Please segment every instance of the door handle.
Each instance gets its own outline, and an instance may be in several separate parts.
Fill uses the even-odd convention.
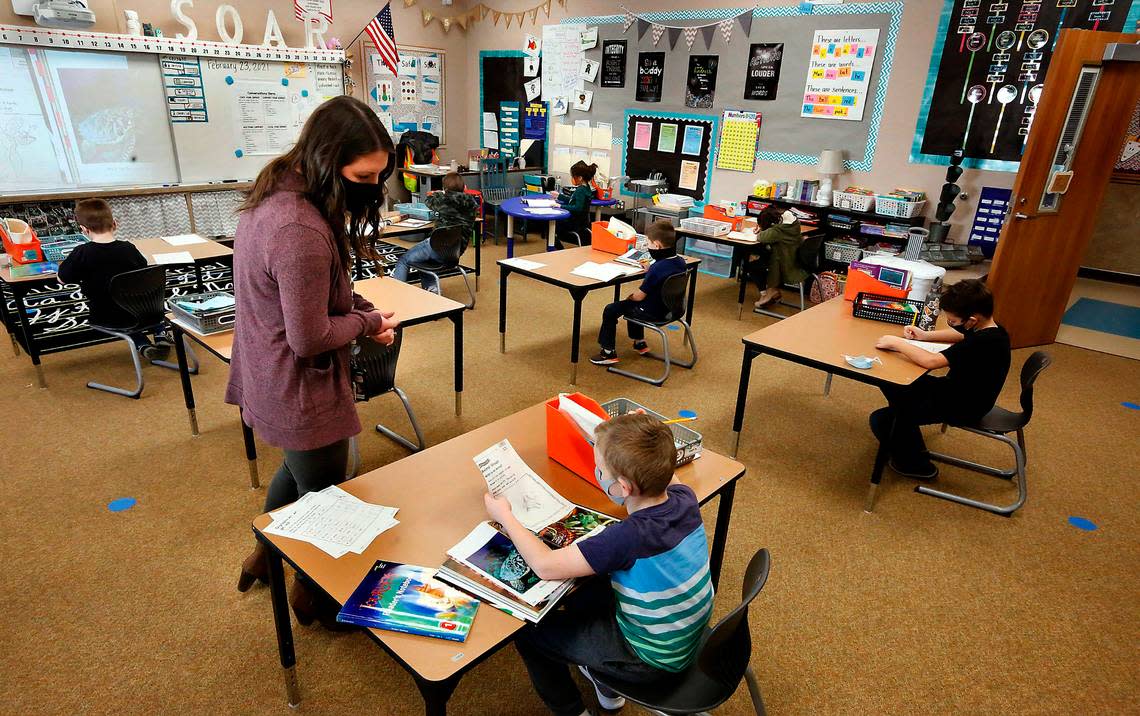
[[[1017,212],[1014,214],[1014,218],[1022,220],[1031,219],[1036,217],[1034,216],[1030,216],[1021,212]]]

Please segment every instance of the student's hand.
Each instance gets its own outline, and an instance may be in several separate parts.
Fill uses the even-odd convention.
[[[877,342],[875,347],[882,350],[897,351],[899,344],[903,342],[898,336],[888,335],[883,335]]]
[[[512,514],[511,504],[507,498],[502,496],[496,497],[489,493],[485,493],[484,498],[485,506],[488,513],[492,520],[501,524],[505,524],[505,522]]]
[[[908,339],[917,340],[929,340],[929,332],[918,328],[912,325],[906,325],[903,330],[903,337]]]

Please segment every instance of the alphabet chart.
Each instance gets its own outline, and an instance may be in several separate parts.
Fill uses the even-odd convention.
[[[750,172],[754,170],[761,119],[761,114],[753,112],[726,110],[723,114],[723,121],[716,165],[717,169]]]
[[[853,30],[817,30],[814,35],[800,117],[858,121],[862,120],[879,34],[878,29],[857,29]]]

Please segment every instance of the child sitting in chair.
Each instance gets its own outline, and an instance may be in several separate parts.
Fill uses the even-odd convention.
[[[444,176],[442,181],[443,191],[431,192],[425,200],[427,207],[438,214],[434,224],[436,229],[460,227],[464,237],[470,235],[478,208],[478,200],[473,196],[465,193],[466,186],[459,174],[452,172]],[[439,262],[445,260],[431,247],[430,238],[420,242],[402,255],[391,273],[392,277],[403,282],[407,282],[412,263],[431,261]],[[432,281],[432,284],[423,286],[426,290],[439,294],[439,284],[425,274],[424,281]]]
[[[595,191],[592,185],[598,166],[579,161],[570,167],[571,180],[573,187],[568,196],[552,193],[563,208],[570,212],[571,217],[565,221],[559,222],[555,245],[558,250],[564,249],[562,240],[568,232],[575,232],[583,242],[585,242],[591,204]]]
[[[797,263],[796,252],[802,242],[800,222],[792,212],[783,210],[774,204],[763,209],[758,218],[757,243],[768,248],[758,258],[748,263],[745,268],[748,277],[761,291],[760,299],[755,303],[755,308],[760,309],[778,302],[782,296],[780,288],[784,283],[796,284],[807,278],[808,272]]]

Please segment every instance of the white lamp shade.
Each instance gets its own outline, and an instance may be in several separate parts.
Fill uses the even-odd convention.
[[[843,152],[839,150],[824,149],[821,152],[817,169],[820,174],[831,175],[835,175],[844,173],[843,156]]]

